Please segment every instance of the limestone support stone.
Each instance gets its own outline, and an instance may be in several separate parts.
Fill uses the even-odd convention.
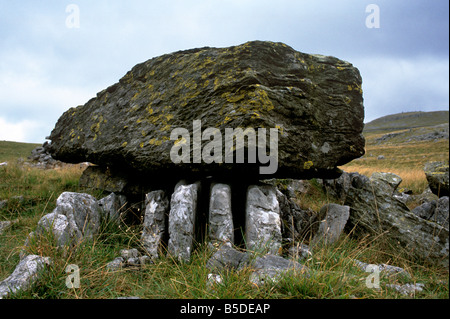
[[[230,185],[218,183],[212,185],[210,194],[209,217],[209,222],[208,237],[212,244],[225,244],[230,245],[234,243],[234,233],[233,218],[231,208],[231,190]]]
[[[198,182],[193,184],[185,185],[177,185],[174,192],[171,197],[169,219],[169,232],[168,253],[177,258],[184,261],[189,261],[193,246],[193,242],[195,235],[195,225],[198,195],[200,186]]]
[[[149,256],[153,258],[157,258],[160,256],[163,239],[166,233],[166,217],[169,213],[169,201],[164,191],[160,190],[156,190],[147,194],[145,204],[146,204],[141,241]]]
[[[275,187],[267,185],[261,186],[253,185],[248,188],[247,193],[245,231],[247,249],[258,251],[266,251],[276,255],[278,253],[281,246],[281,225],[280,210]]]

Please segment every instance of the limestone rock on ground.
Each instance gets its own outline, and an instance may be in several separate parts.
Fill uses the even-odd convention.
[[[305,275],[307,276],[309,271],[307,267],[301,264],[296,261],[287,259],[280,256],[269,254],[254,258],[251,257],[249,252],[245,253],[228,246],[223,246],[217,250],[208,261],[206,266],[213,272],[210,275],[216,283],[222,279],[217,277],[225,270],[241,270],[246,267],[251,267],[253,271],[248,280],[257,285],[261,285],[266,283],[275,284],[281,279],[284,274],[293,272],[296,274]]]
[[[420,217],[424,219],[432,221],[437,223],[448,229],[449,227],[449,196],[442,196],[438,200],[426,201],[421,205],[414,208],[411,212]]]
[[[405,284],[387,284],[386,286],[393,289],[397,290],[399,292],[404,295],[412,295],[416,292],[420,292],[423,290],[424,286],[424,284],[420,283],[413,284],[409,283]]]
[[[12,225],[18,221],[18,219],[10,221],[9,220],[7,221],[0,221],[0,234],[1,234],[6,230],[12,226]]]
[[[297,277],[298,276],[308,276],[309,269],[296,261],[286,259],[280,256],[272,255],[266,255],[262,257],[257,257],[251,265],[255,270],[250,276],[249,281],[259,286],[266,284],[276,284],[282,279],[283,275],[295,273]]]
[[[248,254],[243,252],[239,251],[232,247],[223,245],[216,251],[208,261],[206,265],[208,269],[215,271],[221,271],[225,269],[231,270],[232,269],[239,269],[248,264],[249,258]]]
[[[68,192],[64,192],[57,199],[55,209],[50,213],[43,216],[39,221],[36,230],[30,233],[27,238],[25,243],[25,247],[29,245],[30,241],[38,236],[44,235],[47,233],[51,233],[58,247],[69,247],[86,239],[90,239],[99,231],[101,219],[104,212],[100,207],[97,200],[92,196],[87,194]]]
[[[68,218],[64,215],[58,213],[54,211],[54,212],[44,215],[39,221],[35,232],[31,234],[30,238],[31,238],[37,235],[42,235],[50,231],[53,235],[57,245],[61,247],[65,245],[69,245],[73,243],[74,231],[70,229]]]
[[[139,251],[135,248],[130,249],[123,249],[120,251],[120,255],[110,262],[106,264],[106,270],[113,271],[120,270],[124,268],[139,268],[147,264],[152,263],[152,258],[146,255],[141,255]]]
[[[364,154],[364,139],[362,135],[364,112],[360,73],[353,65],[334,57],[301,53],[282,43],[252,41],[241,45],[224,48],[201,48],[175,52],[157,57],[136,65],[119,81],[99,93],[85,104],[68,110],[60,117],[50,135],[50,153],[56,159],[70,163],[89,162],[116,171],[126,171],[137,178],[144,174],[171,179],[212,176],[259,177],[263,169],[273,164],[277,168],[272,177],[299,178],[338,176],[338,167]],[[252,128],[261,140],[260,148],[252,139],[231,149],[225,142],[225,129]],[[259,156],[263,145],[267,150],[271,144],[262,141],[264,127],[267,131],[266,142],[269,138],[269,129],[277,130],[277,149],[267,155],[277,159],[276,163]],[[175,151],[183,152],[190,160],[175,163],[170,155],[175,145]],[[220,143],[209,162],[204,160],[213,139]],[[176,127],[186,131],[187,135],[170,137]],[[256,163],[250,160],[249,151],[258,148]],[[244,150],[244,163],[237,163],[236,155]],[[201,127],[194,128],[194,120],[201,120]],[[224,159],[229,155],[234,157],[232,163]]]
[[[28,255],[20,261],[11,275],[2,281],[0,283],[0,299],[1,299],[7,296],[11,293],[14,293],[20,290],[25,290],[38,278],[40,271],[44,269],[46,265],[50,265],[51,261],[49,257],[43,257],[36,255]]]
[[[56,204],[55,213],[65,215],[69,225],[70,232],[74,234],[79,241],[83,238],[91,238],[99,230],[102,212],[97,200],[91,195],[87,194],[68,192],[64,192],[57,199]]]

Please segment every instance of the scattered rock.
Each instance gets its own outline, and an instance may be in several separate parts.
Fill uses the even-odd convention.
[[[436,125],[432,127],[422,127],[405,130],[401,132],[388,133],[379,138],[374,141],[377,145],[391,141],[391,142],[395,143],[404,142],[402,143],[418,142],[427,141],[431,141],[435,142],[444,139],[449,139],[449,126],[447,122],[446,124],[442,124]],[[395,138],[395,142],[390,140]]]
[[[273,255],[266,255],[262,257],[257,257],[251,265],[255,270],[250,276],[249,281],[258,286],[266,284],[277,284],[284,275],[295,272],[296,275],[300,274],[307,275],[309,271],[308,268],[295,261],[286,259],[279,256]]]
[[[427,186],[427,187],[421,194],[417,195],[411,195],[409,200],[417,202],[420,204],[423,204],[427,202],[429,202],[438,201],[439,197],[432,192],[429,186]]]
[[[239,269],[243,267],[248,263],[249,259],[248,254],[239,251],[234,248],[227,246],[221,246],[212,256],[207,262],[206,267],[211,270],[218,271],[235,269]]]
[[[9,221],[0,221],[0,234],[2,234],[6,229],[10,228],[13,224],[17,222],[19,220],[15,219],[17,220]]]
[[[0,162],[0,167],[4,167],[3,166],[5,167],[9,164],[6,162],[2,162],[1,164]]]
[[[246,267],[250,267],[254,270],[249,279],[253,283],[257,285],[261,285],[265,283],[270,283],[275,284],[281,279],[283,275],[289,272],[294,272],[300,274],[308,273],[308,268],[293,260],[286,259],[280,256],[268,254],[262,257],[250,258],[248,253],[241,252],[229,246],[223,246],[216,251],[207,263],[207,267],[212,271],[211,276],[215,276],[225,270],[240,270]]]
[[[29,240],[37,235],[42,235],[49,232],[52,233],[57,245],[61,247],[72,244],[74,243],[75,235],[75,230],[70,228],[68,219],[65,215],[57,213],[55,210],[54,212],[44,215],[39,221],[36,229],[34,233],[31,233],[29,237],[25,246],[27,246]]]
[[[385,156],[383,155],[379,155],[377,158],[377,160],[384,160],[385,158]]]
[[[387,172],[389,173],[383,172],[374,172],[370,178],[371,180],[375,180],[376,179],[381,180],[387,183],[393,188],[393,193],[397,188],[402,181],[401,177],[393,173]]]
[[[137,249],[133,248],[134,249],[123,249],[119,252],[121,256],[117,257],[106,265],[106,268],[111,271],[119,270],[125,268],[138,268],[143,266],[146,264],[153,263],[150,257],[146,255],[141,255]]]
[[[223,280],[221,275],[217,274],[215,274],[211,273],[207,275],[207,285],[208,287],[212,287],[218,284],[222,284]]]
[[[421,292],[423,289],[425,285],[423,283],[419,283],[413,284],[408,283],[406,284],[386,284],[386,287],[388,287],[396,290],[402,294],[405,295],[411,295],[417,292]]]
[[[411,279],[411,276],[407,271],[400,267],[384,264],[377,264],[376,266],[380,272],[380,273],[385,274],[389,276],[402,276],[408,279]],[[367,266],[372,265],[373,267],[373,264],[369,264],[362,262],[358,260],[354,260],[354,264],[362,270],[365,271],[367,270]]]
[[[344,203],[349,189],[351,186],[351,182],[354,174],[359,174],[357,173],[351,173],[343,172],[338,178],[334,179],[324,179],[322,180],[318,179],[318,182],[322,184],[328,194],[334,198],[336,198],[339,202]]]
[[[296,260],[305,260],[311,257],[312,255],[311,251],[308,245],[302,244],[303,243],[298,243],[293,245],[288,248],[288,253],[290,257]]]
[[[108,263],[107,262],[106,269],[113,271],[119,270],[123,267],[124,263],[125,260],[121,257],[116,257],[114,260]]]
[[[449,196],[449,166],[448,162],[429,162],[425,164],[424,171],[430,188],[433,193],[440,197],[445,196]]]
[[[50,143],[47,141],[45,141],[42,146],[40,146],[32,150],[31,154],[28,158],[29,162],[25,162],[22,164],[42,169],[52,169],[66,166],[69,164],[59,161],[60,160],[55,160],[49,152],[50,147]],[[83,163],[82,166],[87,166],[87,163]]]
[[[375,139],[375,143],[378,144],[380,144],[389,140],[395,137],[400,136],[404,133],[388,133],[379,138]]]
[[[449,196],[443,196],[437,200],[427,201],[413,209],[411,212],[420,217],[427,220],[435,222],[449,230]]]
[[[304,238],[309,236],[311,230],[311,226],[316,222],[317,216],[316,212],[312,211],[311,209],[305,210],[301,209],[297,203],[295,202],[293,198],[289,198],[277,188],[277,199],[279,203],[281,222],[281,231],[283,240],[289,242],[300,241]]]
[[[7,297],[11,293],[15,293],[21,290],[26,290],[33,283],[39,278],[40,271],[45,268],[46,265],[50,265],[51,261],[49,257],[43,257],[35,255],[28,255],[20,261],[11,275],[4,280],[0,282],[0,299]]]
[[[137,249],[133,248],[134,249],[122,249],[120,252],[121,257],[126,260],[130,259],[131,258],[137,258],[139,255],[139,251]]]
[[[248,188],[247,193],[245,231],[247,249],[261,252],[266,251],[274,254],[278,254],[281,247],[282,236],[281,233],[281,224],[279,202],[278,204],[276,188],[273,186],[267,185],[261,186],[253,185]]]
[[[86,239],[92,239],[99,229],[102,211],[95,198],[88,194],[84,194],[68,192],[64,192],[57,199],[55,209],[50,213],[43,216],[39,221],[35,231],[31,232],[26,239],[24,246],[28,247],[32,239],[50,234],[53,236],[56,246],[60,248],[65,247],[69,248]],[[26,255],[26,251],[21,251],[21,259]]]
[[[308,190],[310,186],[310,182],[308,180],[288,179],[284,179],[282,184],[279,184],[279,186],[283,185],[285,189],[282,189],[278,188],[286,195],[289,200],[297,198],[299,195],[307,193]]]
[[[0,209],[4,209],[2,208],[7,207],[8,203],[8,200],[0,200]]]

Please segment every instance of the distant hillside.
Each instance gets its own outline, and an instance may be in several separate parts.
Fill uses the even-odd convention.
[[[25,143],[5,141],[0,141],[0,163],[6,161],[19,158],[20,157],[26,158],[31,155],[31,151],[37,147],[41,145],[39,144]]]
[[[393,131],[421,127],[434,126],[442,124],[449,123],[449,111],[436,111],[432,112],[409,112],[394,114],[382,117],[365,124],[364,131],[374,133],[374,132]]]

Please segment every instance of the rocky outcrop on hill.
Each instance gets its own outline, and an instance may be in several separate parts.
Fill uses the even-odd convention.
[[[209,176],[237,176],[241,178],[269,174],[293,178],[310,178],[316,176],[338,176],[336,167],[364,154],[364,139],[362,135],[364,113],[360,73],[349,63],[330,56],[312,55],[299,52],[282,43],[254,41],[228,48],[203,48],[176,52],[151,59],[134,67],[117,83],[100,92],[84,105],[69,109],[61,116],[51,134],[51,153],[54,158],[70,163],[89,162],[109,168],[111,172],[126,172],[132,175],[150,174],[168,179]]]
[[[376,138],[374,142],[377,144],[389,143],[394,141],[398,143],[399,141],[408,143],[411,142],[418,142],[427,141],[436,142],[445,139],[449,140],[449,123],[445,124],[441,124],[434,126],[430,127],[426,126],[427,127],[412,128],[408,130],[404,130],[399,132],[394,132],[385,134],[379,138]]]

